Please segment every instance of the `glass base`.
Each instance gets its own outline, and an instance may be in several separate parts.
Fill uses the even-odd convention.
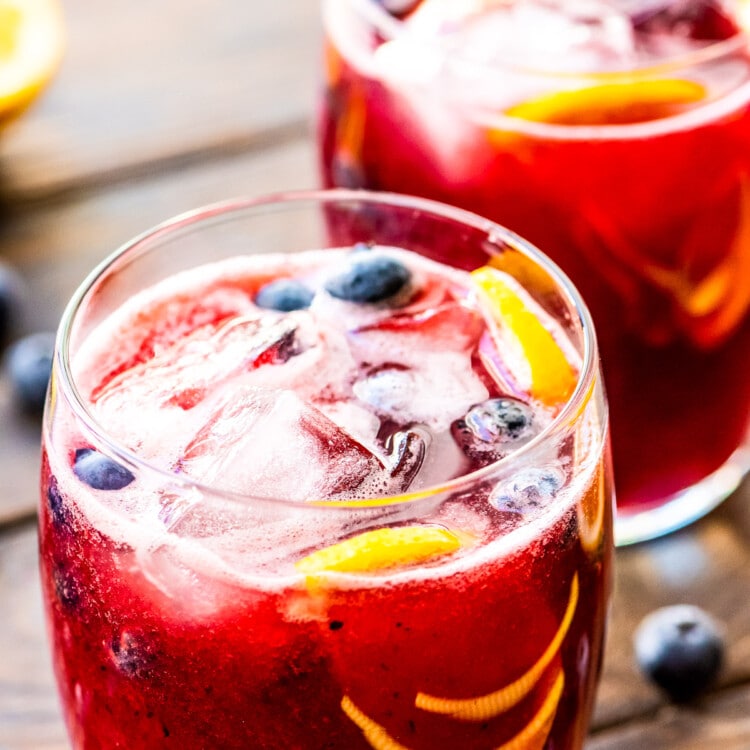
[[[716,507],[738,487],[750,469],[750,446],[743,446],[735,451],[725,464],[695,485],[674,495],[662,504],[642,511],[618,512],[615,521],[615,544],[620,547],[656,538],[677,530],[697,520]]]

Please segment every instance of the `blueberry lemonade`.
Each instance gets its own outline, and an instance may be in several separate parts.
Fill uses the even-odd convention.
[[[750,421],[750,378],[746,377],[750,339],[750,60],[744,27],[750,27],[750,4],[744,0],[324,0],[327,33],[326,90],[321,110],[320,155],[325,184],[420,194],[461,206],[498,221],[541,247],[569,274],[591,309],[597,327],[611,407],[613,452],[618,494],[617,542],[634,541],[666,532],[704,514],[734,488],[750,465],[747,438]]]
[[[97,269],[77,293],[63,319],[45,419],[40,519],[42,579],[56,675],[70,737],[75,749],[228,748],[267,750],[521,750],[582,748],[601,660],[612,546],[606,410],[589,316],[570,284],[538,252],[496,225],[430,201],[334,191],[222,204],[178,218],[128,244]],[[439,262],[452,242],[476,249],[471,267]]]

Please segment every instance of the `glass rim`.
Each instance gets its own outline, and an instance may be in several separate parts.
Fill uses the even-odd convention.
[[[471,212],[429,199],[392,193],[334,188],[275,192],[259,196],[240,196],[202,206],[179,214],[155,225],[122,244],[96,265],[80,284],[65,307],[57,330],[54,360],[60,377],[53,380],[59,396],[63,397],[89,438],[107,454],[132,467],[163,479],[168,484],[198,491],[203,496],[214,496],[238,503],[267,503],[300,509],[363,512],[398,508],[447,493],[455,493],[486,480],[546,445],[550,439],[563,432],[583,414],[599,380],[598,347],[591,315],[579,292],[564,272],[543,252],[507,228]],[[208,485],[154,464],[109,435],[105,425],[101,424],[86,402],[76,384],[71,365],[70,342],[78,315],[89,296],[123,258],[137,257],[154,249],[151,242],[187,228],[198,228],[209,220],[243,216],[269,209],[279,210],[286,206],[319,205],[363,202],[413,210],[466,225],[487,235],[487,241],[498,246],[511,246],[545,270],[555,282],[576,318],[583,344],[581,367],[574,391],[550,423],[530,441],[508,455],[482,468],[416,491],[365,499],[301,501],[228,491]]]
[[[626,68],[615,68],[599,71],[564,71],[501,63],[486,63],[456,59],[468,68],[491,71],[501,68],[520,75],[554,79],[581,79],[614,81],[659,74],[707,62],[735,52],[748,45],[748,31],[741,29],[735,34],[722,40],[707,40],[705,46],[683,53],[676,54],[656,63],[646,63]],[[390,14],[379,0],[336,0],[345,2],[357,9],[361,16],[370,22],[384,40],[390,41],[409,33],[406,23]],[[427,39],[435,44],[439,44],[439,39]],[[422,37],[420,41],[424,43],[426,38]]]

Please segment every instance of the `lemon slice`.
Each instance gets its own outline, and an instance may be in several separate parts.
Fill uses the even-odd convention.
[[[385,728],[376,722],[359,709],[348,696],[344,696],[341,702],[341,707],[343,711],[347,716],[362,732],[366,740],[374,750],[409,750],[407,747],[397,742],[393,737],[389,735]]]
[[[0,0],[0,120],[7,120],[21,112],[34,98],[52,77],[58,66],[62,55],[64,34],[63,29],[62,10],[58,0]]]
[[[549,405],[558,405],[566,401],[575,390],[578,375],[548,328],[541,321],[542,309],[535,310],[536,304],[509,276],[493,268],[486,266],[472,272],[471,277],[481,301],[498,327],[501,339],[515,349],[519,356],[517,361],[509,364],[518,383],[529,390],[532,396]]]
[[[298,561],[295,565],[298,571],[306,575],[313,575],[325,572],[370,572],[404,565],[424,563],[455,552],[462,547],[462,541],[456,534],[442,528],[426,526],[411,526],[407,527],[383,528],[361,533],[344,541],[316,551]]]
[[[576,506],[579,531],[582,547],[586,552],[595,552],[599,549],[604,533],[604,525],[607,500],[610,491],[607,485],[607,478],[603,467],[601,467],[594,482],[584,495]]]
[[[528,724],[513,738],[497,748],[495,750],[543,750],[553,724],[557,709],[564,687],[564,674],[561,669],[557,674],[553,685],[539,709]]]
[[[494,718],[510,710],[528,695],[540,680],[544,672],[558,654],[563,641],[571,625],[578,604],[579,592],[578,576],[576,572],[572,580],[567,607],[557,631],[543,653],[527,671],[512,683],[492,693],[471,698],[459,699],[443,698],[419,692],[415,700],[416,707],[431,713],[447,715],[459,720],[479,722]]]
[[[515,106],[505,112],[509,116],[531,121],[562,125],[589,125],[630,124],[664,118],[677,114],[705,97],[705,88],[696,82],[679,79],[655,79],[636,81],[610,82],[575,90],[555,92]]]

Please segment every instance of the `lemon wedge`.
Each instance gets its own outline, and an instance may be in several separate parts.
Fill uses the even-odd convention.
[[[556,675],[553,685],[541,706],[529,723],[515,736],[510,740],[497,748],[495,750],[543,750],[553,724],[557,709],[564,687],[564,673],[560,669]]]
[[[362,732],[366,740],[374,750],[409,750],[407,747],[397,742],[393,737],[389,735],[385,728],[376,722],[359,709],[348,696],[344,696],[341,702],[341,707],[343,711],[347,716]]]
[[[591,125],[630,124],[669,117],[704,99],[706,92],[703,86],[693,81],[678,79],[654,79],[649,80],[609,82],[574,90],[555,92],[512,107],[506,111],[506,115],[526,120],[561,125]]]
[[[611,492],[604,466],[600,466],[594,481],[576,506],[579,531],[582,547],[586,552],[593,553],[599,552],[604,535],[606,512],[609,497]]]
[[[7,121],[23,111],[49,81],[57,69],[62,56],[64,37],[61,5],[58,0],[0,0],[0,121]]]
[[[533,397],[548,405],[558,405],[566,401],[575,390],[578,375],[552,334],[543,324],[540,318],[542,311],[536,311],[534,302],[510,277],[494,268],[486,266],[472,272],[471,277],[481,303],[498,327],[501,340],[515,349],[519,356],[513,374],[521,386],[527,388]]]
[[[295,565],[298,571],[308,576],[326,572],[371,572],[406,565],[424,563],[455,552],[462,547],[462,541],[456,534],[440,527],[422,526],[407,526],[409,527],[381,528],[361,533],[344,541],[316,551],[298,561]]]
[[[492,693],[471,698],[461,699],[442,698],[421,692],[416,695],[415,706],[427,712],[448,715],[458,720],[480,722],[494,718],[508,711],[526,697],[538,683],[546,669],[559,654],[560,648],[572,622],[577,607],[579,596],[579,585],[577,572],[572,579],[568,603],[558,629],[545,650],[533,665],[520,677],[508,685]]]

